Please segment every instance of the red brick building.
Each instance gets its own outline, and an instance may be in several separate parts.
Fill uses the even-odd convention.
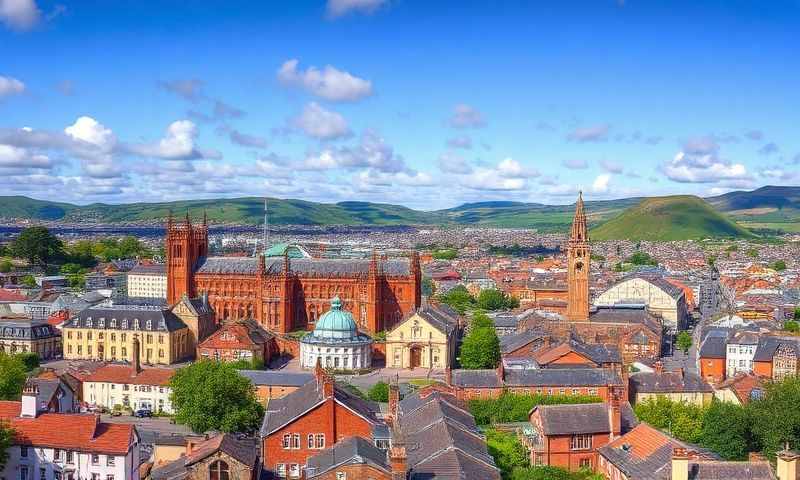
[[[208,257],[208,229],[205,219],[201,225],[193,225],[187,215],[186,221],[180,223],[168,222],[166,240],[167,274],[167,299],[170,304],[177,302],[184,293],[191,297],[196,297],[198,292],[207,292],[210,303],[221,320],[253,318],[269,330],[284,333],[299,329],[309,330],[320,316],[328,309],[331,298],[338,295],[343,301],[344,307],[351,312],[362,330],[373,333],[391,328],[402,318],[421,305],[421,272],[418,254],[414,253],[407,257],[390,259],[375,255],[370,259],[331,259],[275,257]]]
[[[334,380],[323,372],[319,365],[315,372],[315,381],[311,381],[284,397],[270,401],[260,432],[262,447],[263,469],[278,477],[301,478],[308,459],[347,437],[358,436],[375,441],[382,434],[388,436],[388,429],[382,420],[378,419],[370,404],[336,386]]]
[[[253,320],[239,320],[225,323],[214,333],[199,344],[198,349],[198,358],[207,358],[228,361],[246,360],[267,363],[271,357],[272,336]]]

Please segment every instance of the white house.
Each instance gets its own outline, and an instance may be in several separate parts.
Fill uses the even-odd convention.
[[[167,279],[166,266],[162,264],[156,264],[152,265],[138,265],[132,269],[127,274],[127,293],[129,297],[158,298],[166,299],[167,291]]]
[[[24,390],[21,402],[0,401],[0,421],[7,422],[15,432],[13,444],[8,450],[8,459],[0,477],[7,480],[139,480],[139,439],[134,425],[100,423],[100,416],[91,414],[37,413],[37,390],[35,385],[29,383]]]
[[[738,332],[728,341],[726,349],[726,377],[731,378],[740,373],[750,373],[753,369],[753,361],[759,341],[758,335],[751,332]]]

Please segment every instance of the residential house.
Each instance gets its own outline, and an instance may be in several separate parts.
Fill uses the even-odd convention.
[[[740,373],[749,373],[753,371],[753,362],[756,350],[759,343],[759,336],[757,333],[748,331],[740,331],[733,334],[727,341],[726,354],[726,367],[725,376],[729,378],[733,377]]]
[[[393,480],[392,473],[392,465],[396,467],[396,473],[401,474],[404,480],[406,476],[405,449],[402,450],[403,457],[392,463],[386,450],[378,448],[374,443],[362,437],[352,436],[338,442],[330,448],[324,450],[309,458],[307,463],[306,476],[307,480],[356,480],[360,479],[381,480]],[[399,453],[401,449],[396,449]]]
[[[763,386],[765,379],[753,374],[743,373],[713,385],[714,392],[714,396],[717,400],[733,403],[737,405],[745,405],[751,401],[762,398],[764,394]]]
[[[258,323],[251,319],[227,322],[198,345],[198,357],[227,361],[235,361],[244,360],[264,364],[268,363],[271,356],[271,346],[272,335],[262,328]]]
[[[130,297],[147,298],[167,298],[167,269],[165,264],[139,264],[127,272],[127,294]]]
[[[295,373],[276,370],[239,370],[239,374],[249,379],[254,386],[257,399],[264,404],[268,404],[271,400],[284,397],[306,384],[314,380],[314,376],[312,373],[302,372]]]
[[[260,478],[261,466],[258,460],[258,443],[255,439],[229,433],[219,433],[215,435],[197,442],[190,439],[186,444],[185,454],[170,462],[157,466],[150,471],[149,479],[154,480],[256,480]]]
[[[700,406],[709,404],[714,396],[712,387],[700,376],[682,368],[675,371],[664,371],[661,362],[656,362],[653,372],[638,372],[630,375],[630,399],[633,404],[662,396],[677,402],[684,402]]]
[[[448,368],[452,366],[455,356],[456,345],[462,329],[459,315],[451,309],[445,305],[425,304],[415,312],[403,320],[386,334],[386,366],[393,368]]]
[[[36,353],[40,359],[47,360],[60,357],[62,349],[62,337],[59,331],[45,320],[35,320],[23,314],[12,314],[0,316],[0,351],[11,354],[18,353]]]

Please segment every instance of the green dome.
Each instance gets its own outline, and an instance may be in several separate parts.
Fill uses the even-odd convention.
[[[337,296],[331,300],[331,308],[321,316],[316,325],[312,336],[319,338],[352,338],[358,335],[357,326],[352,316],[349,312],[342,310],[342,303],[339,297]]]

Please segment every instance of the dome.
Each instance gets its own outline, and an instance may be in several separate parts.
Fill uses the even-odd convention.
[[[318,338],[329,338],[346,339],[356,337],[358,334],[357,326],[352,316],[349,312],[342,310],[342,303],[338,296],[331,299],[331,308],[321,316],[316,325],[312,335]]]

